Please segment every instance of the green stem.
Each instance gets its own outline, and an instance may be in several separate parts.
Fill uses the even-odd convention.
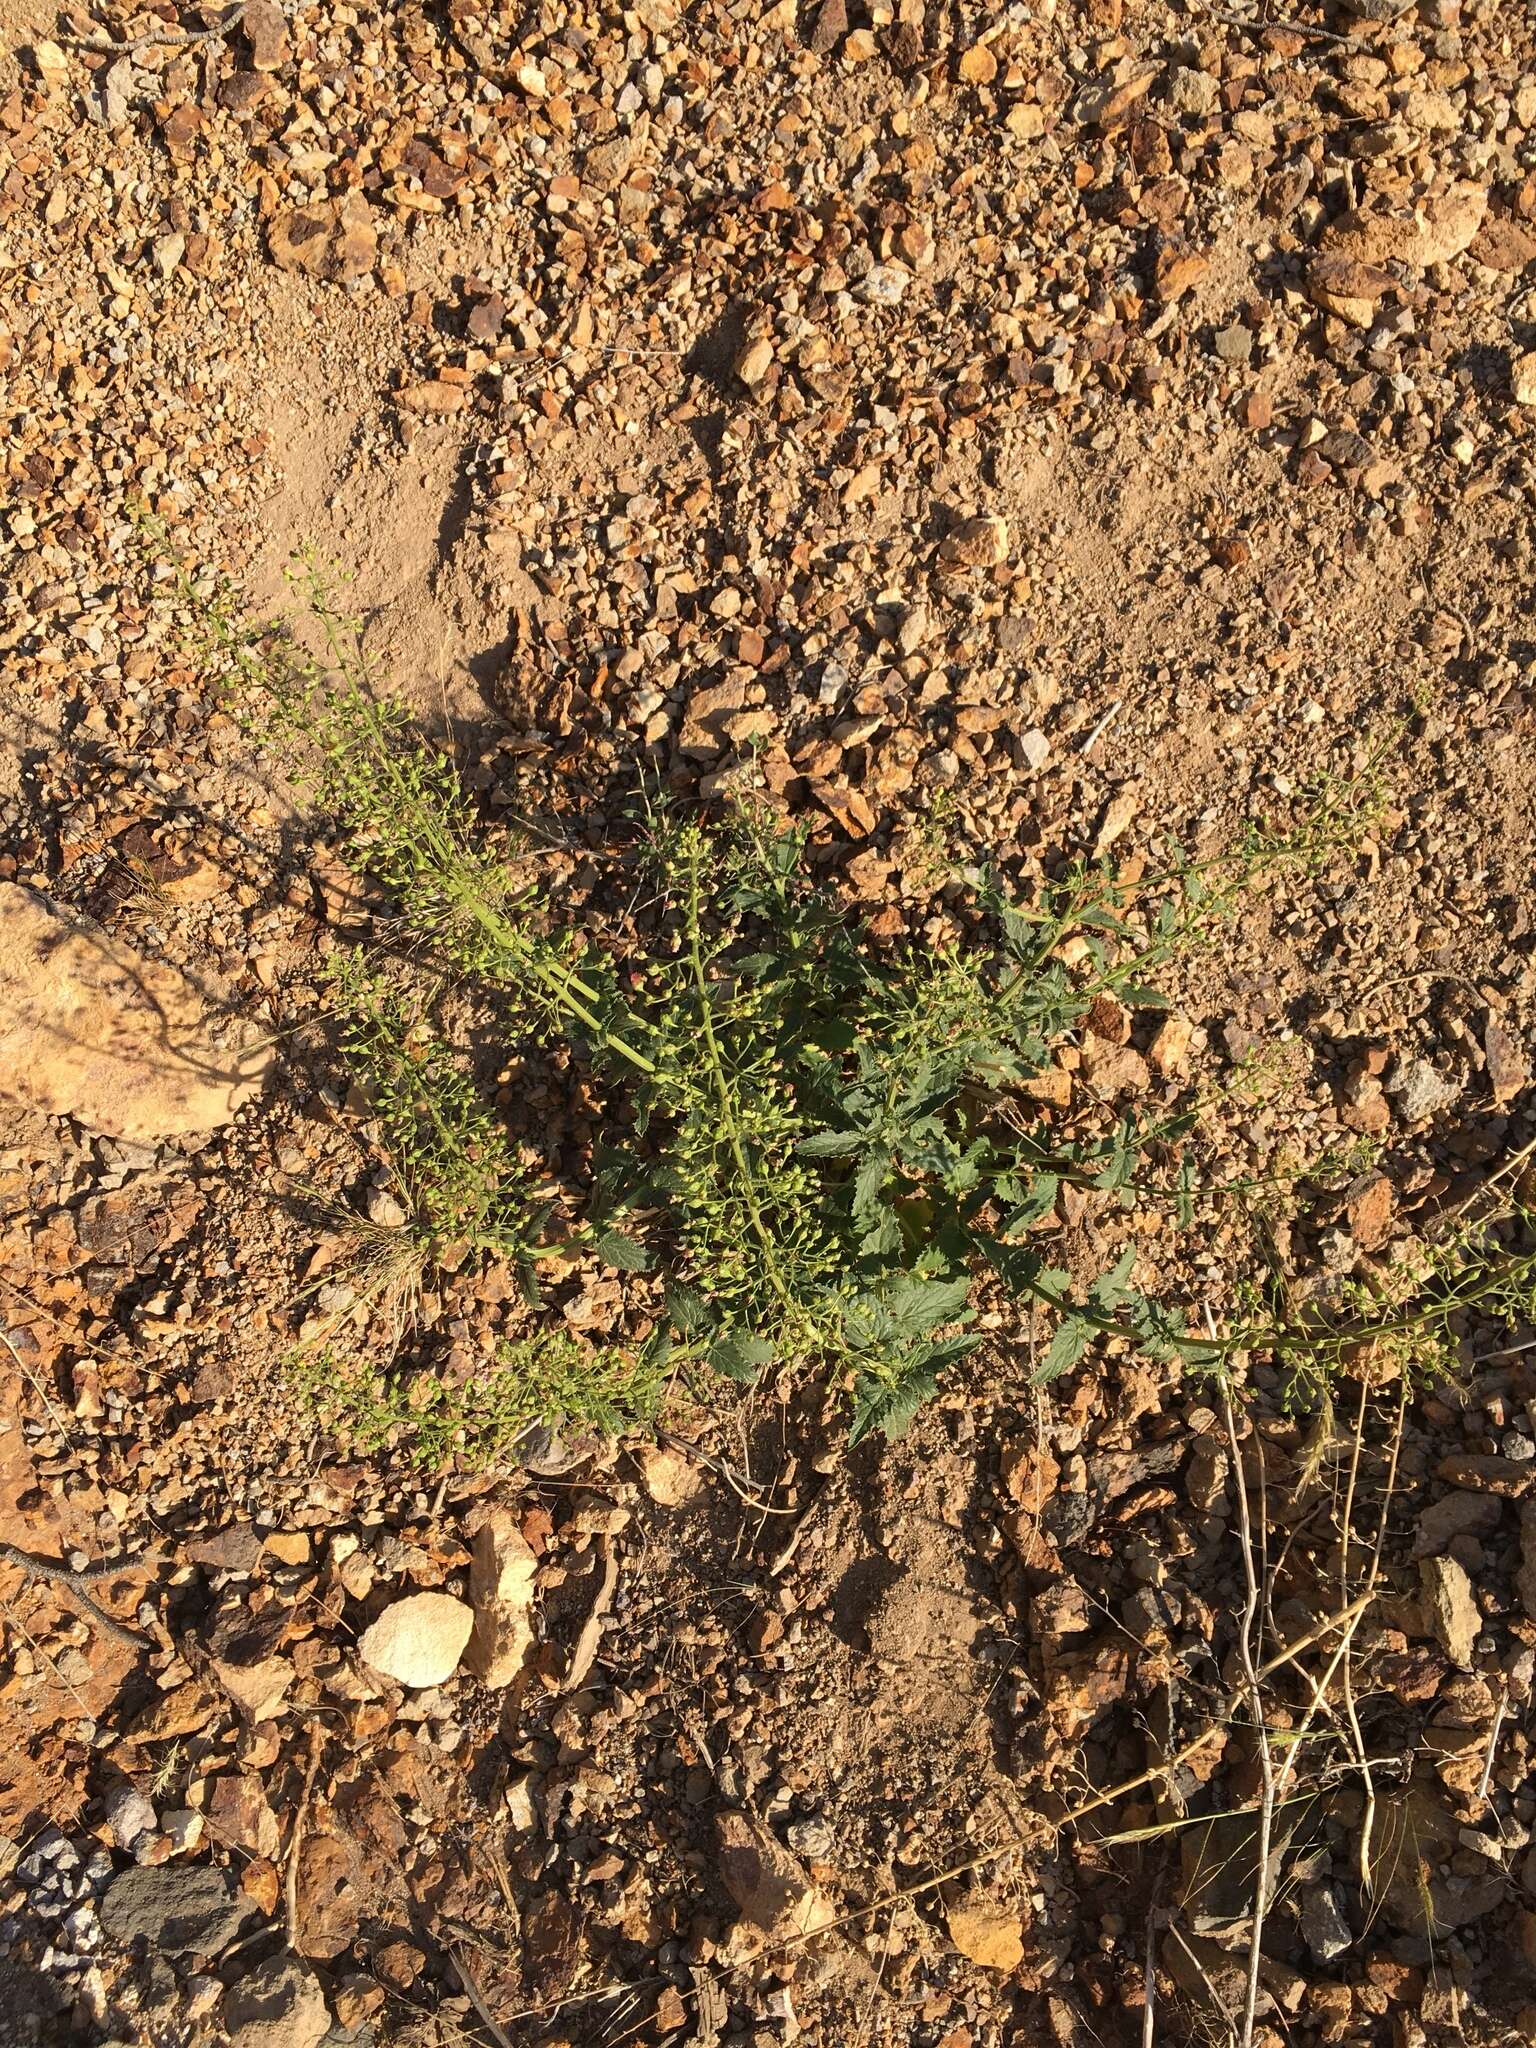
[[[778,1272],[777,1245],[764,1220],[756,1198],[751,1169],[740,1136],[713,1021],[713,1011],[702,954],[700,930],[699,852],[691,846],[688,855],[687,941],[690,966],[698,998],[701,1029],[725,1137],[737,1173],[741,1197],[755,1233],[766,1254],[765,1271],[771,1288],[788,1307],[794,1303]]]
[[[331,662],[363,707],[374,754],[401,806],[410,810],[429,854],[427,861],[455,910],[479,926],[503,952],[515,957],[557,1003],[580,1022],[597,1042],[647,1076],[655,1076],[654,1061],[601,1024],[594,1007],[600,1000],[598,992],[568,968],[537,957],[521,933],[505,919],[464,874],[466,852],[436,813],[419,802],[399,767],[394,748],[369,695],[364,657],[343,645],[335,617],[324,605],[317,590],[311,589],[311,606],[322,625]]]

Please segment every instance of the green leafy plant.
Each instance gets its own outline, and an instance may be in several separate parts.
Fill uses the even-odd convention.
[[[1475,1327],[1531,1328],[1536,1325],[1536,1216],[1519,1198],[1499,1196],[1496,1188],[1471,1213],[1456,1214],[1424,1238],[1406,1245],[1393,1262],[1371,1268],[1364,1276],[1343,1276],[1298,1305],[1284,1286],[1245,1287],[1219,1347],[1221,1357],[1254,1353],[1275,1359],[1283,1369],[1290,1398],[1299,1403],[1326,1400],[1341,1374],[1378,1385],[1398,1378],[1418,1387],[1457,1374],[1465,1339]]]
[[[432,991],[413,992],[369,965],[359,953],[336,954],[330,976],[342,1050],[379,1124],[382,1145],[406,1201],[408,1230],[418,1236],[428,1261],[457,1263],[465,1254],[505,1257],[529,1278],[541,1251],[551,1204],[539,1198],[503,1127],[485,1103],[453,1048],[438,1033],[431,1020]]]
[[[326,1343],[299,1350],[292,1359],[292,1382],[323,1424],[366,1453],[393,1446],[412,1463],[434,1470],[451,1457],[472,1468],[486,1468],[516,1455],[536,1428],[589,1429],[616,1435],[654,1418],[669,1371],[668,1346],[660,1339],[632,1347],[587,1345],[561,1327],[500,1343],[488,1363],[463,1380],[381,1365],[346,1347]]]
[[[613,1421],[641,1406],[633,1377],[711,1367],[745,1383],[768,1368],[829,1371],[848,1385],[854,1435],[903,1429],[944,1369],[976,1346],[979,1291],[988,1285],[1023,1304],[1038,1337],[1037,1379],[1072,1371],[1104,1336],[1206,1368],[1259,1348],[1331,1369],[1358,1338],[1359,1313],[1296,1331],[1255,1314],[1219,1333],[1139,1287],[1134,1244],[1101,1273],[1074,1276],[1040,1248],[1066,1187],[1130,1206],[1156,1200],[1191,1215],[1190,1111],[1148,1122],[1099,1104],[1065,1119],[1030,1093],[1071,1037],[1105,1010],[1158,1003],[1152,977],[1181,951],[1208,938],[1260,877],[1284,866],[1314,867],[1357,837],[1377,798],[1374,781],[1323,784],[1291,832],[1254,829],[1230,855],[1198,862],[1177,853],[1160,873],[1131,882],[1084,862],[1023,903],[975,872],[971,929],[945,949],[877,944],[806,878],[804,834],[748,791],[714,821],[653,802],[630,850],[652,880],[643,919],[617,914],[604,944],[558,902],[515,837],[484,833],[457,774],[382,691],[357,628],[333,607],[327,580],[311,562],[299,578],[323,648],[314,656],[281,630],[245,627],[230,604],[200,601],[208,656],[237,679],[264,734],[300,757],[354,859],[390,893],[409,968],[405,983],[360,959],[338,967],[343,1046],[359,1073],[427,1255],[499,1254],[531,1270],[545,1259],[585,1255],[631,1276],[644,1344],[585,1349],[579,1361],[547,1330],[502,1359],[485,1411],[526,1425],[521,1400]],[[543,1204],[435,1019],[447,985],[486,1005],[504,1047],[543,1045],[576,1055],[608,1093],[612,1142],[580,1185]],[[416,1431],[440,1445],[473,1433],[467,1402],[435,1380],[418,1400]],[[356,1425],[396,1413],[361,1368],[343,1381]]]

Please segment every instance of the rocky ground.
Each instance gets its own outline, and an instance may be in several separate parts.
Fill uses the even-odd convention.
[[[1240,2039],[1259,1852],[1239,1621],[1253,1564],[1278,1769],[1253,2040],[1495,2043],[1536,2034],[1536,1357],[1529,1323],[1467,1320],[1454,1384],[1344,1383],[1333,1408],[1292,1413],[1261,1365],[1230,1428],[1213,1385],[1103,1354],[1043,1394],[1005,1318],[904,1442],[848,1449],[840,1392],[774,1384],[630,1447],[561,1442],[518,1471],[423,1470],[322,1429],[283,1371],[325,1243],[298,1189],[362,1205],[378,1160],[324,1029],[323,957],[376,912],[191,645],[172,559],[272,605],[293,548],[311,542],[350,573],[369,646],[498,815],[536,819],[579,885],[643,765],[707,798],[750,747],[832,883],[888,936],[942,927],[942,858],[988,858],[1023,885],[1085,851],[1157,866],[1173,841],[1219,849],[1323,775],[1376,775],[1383,800],[1366,837],[1276,888],[1168,978],[1175,1026],[1138,1013],[1071,1049],[1061,1079],[1153,1110],[1200,1097],[1203,1157],[1228,1179],[1356,1147],[1351,1166],[1265,1211],[1217,1201],[1188,1239],[1152,1209],[1121,1220],[1175,1292],[1221,1306],[1262,1228],[1297,1286],[1390,1265],[1444,1211],[1518,1175],[1532,1139],[1536,20],[1509,0],[1299,0],[1282,21],[1252,0],[1017,0],[342,5],[75,11],[0,0],[0,460],[4,460],[0,802],[0,1504],[0,2040],[183,2043],[1071,2044]],[[518,1311],[505,1273],[445,1274],[422,1308],[444,1370],[462,1372]],[[1101,1245],[1107,1219],[1078,1203],[1055,1219],[1068,1244]]]

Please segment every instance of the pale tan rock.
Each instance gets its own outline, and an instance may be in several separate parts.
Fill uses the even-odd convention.
[[[1009,528],[1006,520],[1000,516],[984,515],[963,520],[944,537],[939,550],[940,564],[952,568],[998,566],[1006,560],[1009,552]]]
[[[69,62],[63,49],[53,40],[40,40],[31,47],[32,62],[44,86],[51,92],[67,83],[69,75]]]
[[[1394,288],[1396,282],[1390,273],[1378,266],[1344,255],[1323,255],[1313,259],[1306,276],[1306,293],[1313,304],[1356,328],[1367,329],[1373,320],[1377,303],[1383,295]]]
[[[1025,1953],[1019,1912],[998,1900],[972,1894],[950,1905],[946,1912],[947,1931],[956,1949],[969,1960],[986,1969],[1007,1973],[1017,1968]]]
[[[1102,858],[1119,839],[1137,815],[1141,807],[1141,792],[1135,785],[1127,785],[1109,799],[1101,816],[1093,845],[1094,858]]]
[[[1102,82],[1087,87],[1073,105],[1073,118],[1083,124],[1107,131],[1122,124],[1160,75],[1160,70],[1156,67],[1118,82]]]
[[[807,1934],[827,1925],[836,1915],[832,1904],[811,1881],[797,1858],[748,1813],[728,1810],[717,1818],[716,1831],[720,1878],[750,1931],[773,1938]]]
[[[225,1998],[224,2021],[232,2048],[315,2048],[330,2030],[330,2015],[317,1977],[303,1960],[287,1952],[278,1954],[251,1971],[232,1987]]]
[[[843,783],[817,777],[810,782],[811,793],[828,812],[847,836],[856,839],[867,837],[875,828],[877,821],[873,810],[863,793]]]
[[[1420,87],[1410,87],[1400,97],[1399,108],[1402,118],[1410,128],[1422,133],[1454,133],[1461,125],[1460,110],[1448,94]]]
[[[1536,350],[1519,355],[1513,362],[1511,372],[1511,392],[1516,404],[1526,407],[1536,407]]]
[[[472,394],[467,386],[435,379],[408,384],[397,395],[397,402],[402,410],[424,417],[441,417],[451,415],[465,409]]]
[[[46,1115],[70,1115],[94,1131],[143,1143],[214,1130],[258,1091],[276,1055],[250,1024],[239,1024],[220,1047],[208,1022],[209,1004],[197,986],[177,970],[144,958],[90,921],[69,916],[36,893],[12,883],[0,883],[0,1091]]]
[[[583,180],[601,191],[610,191],[622,182],[630,169],[634,154],[634,143],[628,136],[619,136],[598,144],[588,151],[582,166]]]
[[[1113,1045],[1090,1037],[1085,1041],[1083,1071],[1097,1093],[1107,1098],[1144,1093],[1150,1085],[1151,1078],[1146,1059],[1134,1047]]]
[[[395,1600],[364,1633],[357,1646],[364,1661],[375,1670],[401,1684],[416,1688],[430,1688],[444,1683],[454,1672],[469,1640],[476,1619],[469,1605],[449,1594],[428,1591]]]
[[[291,1662],[279,1652],[283,1635],[283,1613],[270,1609],[253,1615],[241,1600],[232,1600],[221,1610],[205,1642],[209,1663],[221,1686],[249,1721],[258,1722],[276,1717],[281,1712],[295,1675]]]
[[[1486,187],[1463,182],[1412,211],[1401,209],[1380,212],[1350,211],[1328,225],[1320,239],[1325,251],[1376,267],[1395,260],[1416,269],[1451,260],[1469,247],[1482,225],[1489,204]]]
[[[1466,1670],[1472,1666],[1475,1641],[1483,1623],[1466,1570],[1451,1557],[1440,1556],[1420,1560],[1420,1576],[1433,1633],[1451,1661]]]
[[[1471,244],[1469,253],[1476,262],[1502,273],[1519,274],[1536,261],[1536,231],[1508,217],[1491,217],[1486,220]]]
[[[992,49],[984,44],[976,44],[964,51],[958,61],[958,74],[963,82],[988,85],[997,75],[998,61]]]
[[[252,68],[259,73],[275,72],[288,62],[291,51],[284,12],[273,0],[246,0],[240,26],[250,45]]]
[[[735,372],[742,382],[750,386],[756,385],[765,377],[774,360],[773,344],[769,338],[760,336],[749,341],[738,354],[734,363]]]
[[[1184,1071],[1187,1066],[1193,1038],[1194,1026],[1190,1020],[1175,1013],[1166,1017],[1159,1027],[1148,1050],[1149,1063],[1160,1073],[1166,1075]]]
[[[706,756],[716,754],[721,750],[723,721],[746,708],[746,686],[738,680],[728,680],[704,685],[693,693],[686,707],[679,739],[680,748],[685,754]]]
[[[500,1688],[510,1684],[521,1672],[534,1639],[532,1615],[533,1583],[538,1561],[510,1511],[493,1508],[474,1537],[471,1556],[470,1597],[474,1625],[463,1659],[465,1667],[489,1687]]]
[[[701,1476],[697,1467],[680,1452],[662,1444],[641,1444],[633,1452],[646,1491],[656,1505],[666,1508],[679,1507],[698,1493],[701,1483]]]

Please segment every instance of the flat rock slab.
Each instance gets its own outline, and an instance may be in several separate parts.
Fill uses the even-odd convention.
[[[104,1896],[100,1918],[105,1931],[115,1940],[126,1945],[140,1938],[157,1951],[172,1955],[217,1956],[234,1942],[253,1910],[249,1903],[235,1897],[225,1873],[208,1864],[168,1864],[128,1869],[115,1878]]]
[[[357,1647],[364,1660],[376,1670],[402,1684],[417,1688],[431,1688],[442,1684],[455,1672],[474,1625],[474,1610],[451,1595],[428,1591],[395,1600],[363,1634]]]
[[[222,1126],[261,1085],[276,1055],[250,1024],[235,1024],[219,1046],[208,1022],[209,1002],[196,984],[176,969],[145,959],[90,921],[69,915],[34,892],[13,883],[0,883],[0,1091],[46,1115],[68,1115],[104,1135],[149,1143]]]

